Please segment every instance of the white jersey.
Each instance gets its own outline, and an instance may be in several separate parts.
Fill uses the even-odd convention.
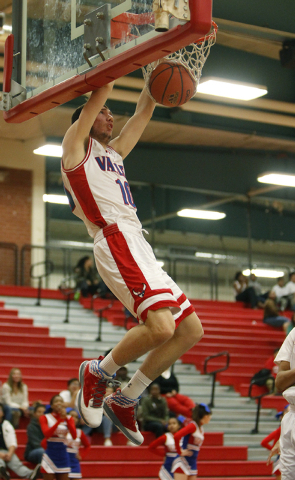
[[[141,224],[136,213],[136,207],[133,200],[129,185],[126,179],[125,174],[122,157],[109,146],[105,149],[99,142],[90,137],[87,152],[81,163],[72,169],[63,169],[63,163],[61,168],[64,187],[73,213],[81,219],[86,225],[89,235],[94,238],[100,229],[108,225],[116,223],[124,223],[141,228]]]

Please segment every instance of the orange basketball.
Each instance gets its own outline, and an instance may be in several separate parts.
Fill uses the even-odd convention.
[[[150,92],[155,101],[159,104],[170,107],[179,106],[189,101],[196,91],[196,81],[186,68],[181,64],[171,61],[166,61],[156,66],[151,75],[149,81],[149,86]]]

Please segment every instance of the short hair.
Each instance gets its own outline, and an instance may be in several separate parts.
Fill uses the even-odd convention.
[[[80,116],[81,113],[83,109],[86,104],[85,102],[84,104],[78,107],[74,112],[72,116],[71,121],[72,124],[76,122]]]
[[[79,382],[79,379],[77,378],[72,378],[68,380],[67,385],[69,386],[74,382]]]

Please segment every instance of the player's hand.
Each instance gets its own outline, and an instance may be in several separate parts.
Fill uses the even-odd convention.
[[[267,460],[266,464],[269,465],[271,462],[272,464],[272,457],[280,454],[280,445],[279,440],[274,446],[270,452],[268,457]]]

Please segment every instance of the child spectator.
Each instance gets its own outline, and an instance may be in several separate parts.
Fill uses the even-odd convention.
[[[171,472],[172,464],[174,460],[178,455],[175,447],[174,434],[182,427],[182,423],[175,417],[171,417],[168,422],[168,427],[167,425],[168,432],[157,438],[148,446],[149,450],[155,454],[163,457],[163,453],[165,456],[164,462],[159,472],[159,476],[160,480],[173,480],[173,473]],[[164,446],[164,453],[163,449],[158,448]]]
[[[41,444],[44,437],[40,424],[39,419],[45,413],[46,407],[41,404],[36,404],[34,408],[34,412],[29,424],[27,428],[27,437],[28,439],[24,455],[24,459],[32,463],[39,464],[41,463],[43,455],[45,451]]]
[[[12,423],[14,428],[18,428],[19,424],[20,417],[23,416],[29,417],[29,411],[28,390],[27,385],[23,383],[22,378],[21,372],[19,368],[11,368],[7,382],[3,384],[2,390],[3,402],[11,408],[12,416]]]
[[[290,322],[289,318],[285,317],[286,316],[279,315],[279,311],[273,299],[269,299],[265,301],[264,310],[264,315],[263,322],[273,327],[282,329],[286,332],[290,324]]]
[[[68,480],[68,475],[71,471],[68,452],[67,451],[67,434],[70,432],[73,439],[75,440],[77,435],[75,425],[73,418],[67,415],[63,400],[59,395],[55,395],[50,401],[51,412],[40,417],[40,423],[42,431],[45,437],[42,442],[42,446],[46,449],[42,459],[42,471],[44,480],[51,480],[55,477],[64,480]]]
[[[204,440],[204,434],[203,425],[208,424],[211,419],[212,413],[209,407],[204,402],[196,405],[193,411],[192,421],[188,423],[185,427],[179,430],[174,436],[176,450],[179,455],[173,462],[172,469],[175,480],[188,480],[197,474],[197,459],[200,448]],[[183,439],[182,448],[180,446],[180,440]]]
[[[6,480],[10,480],[10,476],[6,469],[7,467],[20,477],[25,479],[36,480],[38,476],[40,469],[40,464],[36,466],[34,470],[30,469],[23,464],[15,453],[17,447],[17,443],[15,431],[13,427],[10,422],[5,419],[3,406],[4,405],[0,404],[0,475],[2,479]]]
[[[69,432],[67,435],[67,445],[68,443],[67,451],[69,455],[70,459],[70,463],[71,471],[69,474],[69,478],[82,478],[81,472],[80,461],[85,458],[90,448],[90,443],[87,437],[81,429],[77,427],[79,420],[79,416],[75,408],[69,412],[69,414],[74,420],[76,428],[77,436],[75,440],[74,440]],[[80,449],[82,445],[83,449]]]

